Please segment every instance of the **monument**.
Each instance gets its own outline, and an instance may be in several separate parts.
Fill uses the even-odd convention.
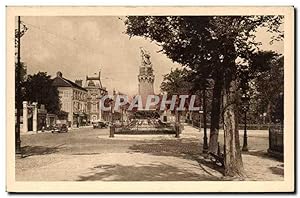
[[[154,95],[154,81],[155,77],[153,68],[152,64],[150,60],[150,55],[148,51],[141,47],[141,65],[139,66],[138,85],[138,94],[141,98],[142,105],[144,110],[139,110],[131,112],[131,116],[130,122],[126,125],[121,126],[123,127],[117,127],[113,129],[113,133],[130,134],[175,134],[175,130],[174,126],[169,123],[163,123],[160,119],[160,113],[156,105],[145,108],[148,95]],[[113,138],[113,135],[109,136]]]
[[[154,95],[154,85],[153,87],[155,76],[153,73],[153,69],[152,64],[150,60],[150,54],[144,48],[140,47],[141,53],[141,64],[139,69],[138,82],[139,82],[138,87],[138,92],[141,97],[143,106],[144,107],[146,103],[147,97],[149,95]]]

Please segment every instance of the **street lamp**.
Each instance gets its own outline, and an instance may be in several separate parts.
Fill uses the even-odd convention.
[[[249,103],[250,99],[249,92],[249,86],[248,82],[249,72],[249,68],[247,63],[245,63],[241,65],[241,88],[242,94],[241,98],[242,106],[242,111],[244,114],[244,131],[243,144],[242,151],[248,151],[247,142],[247,112],[249,109]]]
[[[249,100],[250,98],[248,94],[246,93],[245,92],[242,96],[242,110],[244,114],[244,131],[243,144],[242,151],[248,151],[247,142],[247,112],[249,109]]]

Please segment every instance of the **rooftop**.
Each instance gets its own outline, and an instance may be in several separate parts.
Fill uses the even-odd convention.
[[[72,81],[65,78],[64,79],[61,72],[57,72],[57,76],[53,79],[53,86],[60,87],[70,87],[79,89],[84,91],[88,91],[86,89],[80,86],[74,82],[72,82]]]

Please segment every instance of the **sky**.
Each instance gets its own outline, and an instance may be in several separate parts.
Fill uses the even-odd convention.
[[[118,17],[107,16],[93,17],[84,16],[66,17],[21,17],[21,19],[29,29],[22,38],[21,45],[21,61],[27,65],[27,74],[33,74],[40,71],[46,72],[55,78],[57,71],[61,71],[64,77],[73,81],[77,79],[83,80],[85,85],[86,75],[93,76],[101,70],[101,79],[102,85],[108,89],[110,94],[113,89],[129,95],[134,95],[138,93],[138,81],[137,76],[141,62],[140,47],[145,48],[150,54],[155,76],[154,88],[156,93],[160,92],[160,86],[164,75],[170,72],[172,68],[180,67],[180,65],[171,61],[162,53],[158,52],[161,48],[156,44],[147,39],[139,37],[134,37],[130,38],[125,33],[125,26],[123,21]],[[268,43],[271,34],[262,29],[257,32],[256,39],[262,43],[260,48],[264,50],[273,50],[279,53],[283,53],[283,41],[276,42],[272,45]]]

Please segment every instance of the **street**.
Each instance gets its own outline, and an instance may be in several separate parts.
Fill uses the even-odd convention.
[[[223,176],[221,168],[214,164],[202,154],[203,132],[190,126],[185,126],[180,138],[176,139],[173,135],[117,135],[113,138],[109,138],[109,129],[102,129],[84,128],[71,130],[67,133],[51,134],[53,133],[25,134],[21,135],[23,158],[16,158],[16,181],[23,181],[121,181],[200,181],[227,180]],[[243,154],[243,161],[247,176],[245,180],[283,180],[283,162],[277,160],[272,158],[267,155],[268,142],[268,131],[254,131],[248,130],[248,144],[249,152]],[[241,147],[242,145],[242,131],[240,131]],[[221,142],[224,134],[220,132],[220,140]]]

